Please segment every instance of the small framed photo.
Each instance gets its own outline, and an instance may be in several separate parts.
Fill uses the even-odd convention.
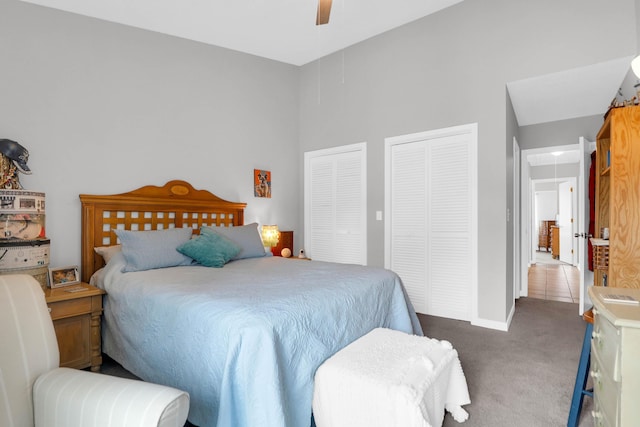
[[[78,266],[68,266],[70,267],[56,268],[49,268],[49,281],[51,288],[56,288],[80,283],[79,269]]]

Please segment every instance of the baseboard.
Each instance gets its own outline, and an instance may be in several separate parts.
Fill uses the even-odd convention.
[[[515,302],[511,308],[510,312],[505,322],[496,321],[485,319],[477,318],[471,321],[471,325],[502,331],[508,331],[511,322],[515,313]]]
[[[515,300],[514,303],[513,303],[509,314],[506,322],[507,330],[507,332],[509,328],[512,321],[513,317],[515,313]]]

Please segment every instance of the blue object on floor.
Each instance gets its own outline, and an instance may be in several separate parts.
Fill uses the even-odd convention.
[[[591,337],[593,329],[593,315],[591,309],[582,316],[587,322],[578,368],[571,405],[567,426],[570,427],[577,427],[583,403],[583,399],[585,395],[593,397],[593,389],[587,390],[586,386],[588,378],[590,365],[590,351]]]

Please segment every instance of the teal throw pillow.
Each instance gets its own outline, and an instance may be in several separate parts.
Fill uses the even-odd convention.
[[[214,233],[201,233],[201,234],[178,247],[177,250],[181,253],[193,259],[200,264],[209,267],[221,268],[238,254],[241,250],[240,246],[222,235]]]

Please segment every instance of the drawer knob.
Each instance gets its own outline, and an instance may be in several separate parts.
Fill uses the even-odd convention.
[[[48,312],[51,313],[52,311],[51,307],[48,307]]]
[[[594,420],[594,425],[597,427],[603,426],[603,422],[602,415],[600,412],[601,411],[595,411],[595,410],[591,412],[591,413]]]

